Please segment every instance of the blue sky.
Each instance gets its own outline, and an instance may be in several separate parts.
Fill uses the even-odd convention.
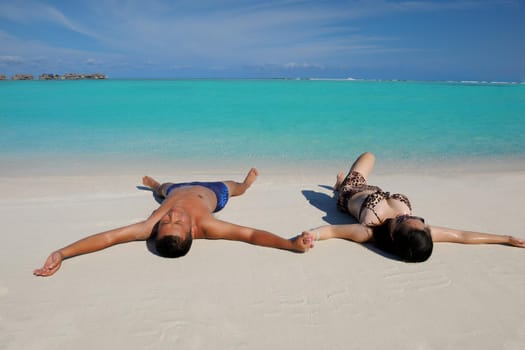
[[[383,79],[525,81],[525,0],[391,1],[384,0],[338,1],[318,1],[182,0],[103,0],[38,1],[34,0],[0,0],[0,74],[30,73],[103,72],[114,78],[161,78],[244,77],[248,78],[301,77]]]

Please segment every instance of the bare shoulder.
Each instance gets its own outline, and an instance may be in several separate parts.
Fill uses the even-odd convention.
[[[219,220],[209,213],[205,213],[196,220],[194,224],[193,230],[194,234],[194,238],[199,239],[219,239],[223,238],[224,232],[227,232],[229,223]]]
[[[221,239],[234,240],[245,241],[255,230],[255,229],[220,220],[217,219],[212,216],[211,219],[207,218],[201,223],[201,227],[203,235],[202,239],[203,238],[210,239]]]
[[[430,226],[432,240],[435,242],[442,242],[447,241],[447,237],[450,235],[444,228],[435,226]]]

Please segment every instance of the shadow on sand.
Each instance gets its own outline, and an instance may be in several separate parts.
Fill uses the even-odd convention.
[[[336,197],[324,193],[311,190],[302,190],[303,195],[311,205],[325,213],[322,218],[327,224],[334,225],[341,225],[358,224],[359,222],[352,216],[350,214],[339,211],[336,204]],[[399,261],[398,257],[383,251],[378,248],[372,243],[364,243],[363,246],[379,255],[389,259]],[[317,185],[321,188],[324,188],[329,190],[333,190],[333,186],[321,185]]]

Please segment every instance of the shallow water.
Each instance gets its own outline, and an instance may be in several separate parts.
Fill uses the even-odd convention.
[[[0,82],[0,156],[12,159],[66,158],[75,159],[103,159],[111,161],[150,159],[219,163],[244,162],[292,163],[309,161],[326,162],[351,159],[364,150],[374,151],[381,158],[393,162],[400,160],[427,162],[499,158],[523,160],[525,152],[525,84],[476,84],[433,82],[314,81],[274,80],[109,80],[105,81],[38,81]]]

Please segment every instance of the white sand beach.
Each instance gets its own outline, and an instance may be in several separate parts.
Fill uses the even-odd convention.
[[[182,170],[174,166],[161,169],[131,169],[104,173],[94,170],[89,175],[3,172],[0,176],[0,218],[2,222],[0,265],[0,348],[5,350],[58,349],[454,349],[523,349],[525,342],[525,250],[503,246],[469,246],[454,244],[436,244],[431,259],[425,263],[408,264],[387,257],[367,246],[340,240],[320,241],[309,253],[298,254],[229,241],[195,241],[189,254],[181,259],[164,259],[151,254],[145,242],[135,242],[67,260],[56,274],[46,279],[32,276],[32,270],[41,266],[50,252],[87,235],[141,220],[157,207],[150,192],[137,189],[142,175],[148,174],[165,181],[242,179],[249,167],[206,171]],[[415,214],[425,217],[430,224],[525,237],[523,221],[523,199],[525,195],[525,173],[523,169],[485,172],[441,170],[419,175],[390,175],[378,165],[378,171],[369,181],[386,189],[407,194],[412,200]],[[330,189],[337,169],[293,170],[259,167],[260,177],[245,195],[232,200],[217,216],[224,220],[268,230],[290,238],[306,229],[329,223],[345,223],[351,220],[336,210]]]

